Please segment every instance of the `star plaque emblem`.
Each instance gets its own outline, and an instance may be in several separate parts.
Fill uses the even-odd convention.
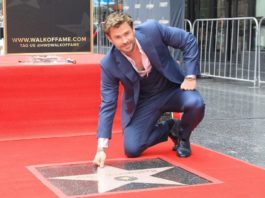
[[[69,197],[76,196],[83,196],[95,194],[99,194],[113,192],[120,192],[141,189],[150,189],[166,187],[179,187],[191,185],[213,183],[208,179],[204,178],[185,169],[179,166],[174,165],[160,158],[153,158],[149,159],[144,159],[130,160],[126,159],[122,160],[113,160],[107,161],[105,168],[98,168],[94,166],[92,162],[80,162],[61,164],[53,164],[32,166],[28,167],[30,171],[59,196]]]

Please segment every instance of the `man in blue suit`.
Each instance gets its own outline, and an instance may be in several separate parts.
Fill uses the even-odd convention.
[[[152,146],[161,142],[167,141],[168,137],[172,138],[174,145],[174,150],[179,157],[187,157],[191,155],[190,141],[189,141],[192,130],[203,120],[205,106],[202,97],[196,89],[196,77],[199,73],[198,54],[198,49],[196,41],[193,35],[180,29],[163,25],[153,20],[148,21],[134,28],[132,19],[129,15],[122,13],[113,13],[109,15],[104,24],[104,31],[106,36],[113,46],[101,61],[101,102],[99,116],[97,137],[98,139],[98,148],[93,162],[103,168],[106,159],[106,155],[105,151],[112,136],[112,125],[117,106],[118,91],[119,83],[123,84],[122,107],[122,113],[121,111],[125,154],[129,157],[138,157],[143,151]],[[182,119],[179,121],[173,119],[157,124],[157,121],[164,112],[183,112]],[[169,46],[183,51],[184,70],[182,71],[179,65],[170,54]]]

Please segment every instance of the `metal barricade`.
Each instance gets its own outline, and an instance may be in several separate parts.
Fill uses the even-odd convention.
[[[189,32],[193,33],[193,27],[191,21],[187,19],[184,19],[184,30],[188,31]]]
[[[96,26],[96,37],[94,43],[94,51],[95,53],[106,54],[109,49],[110,49],[111,45],[111,44],[106,37],[104,33],[103,27],[103,23],[101,23]]]
[[[259,34],[258,41],[258,71],[259,86],[261,83],[265,83],[265,17],[264,17],[260,19],[259,24],[259,31],[258,36]]]
[[[238,18],[228,18],[206,19],[198,19],[193,22],[193,32],[197,39],[200,51],[200,63],[201,75],[206,76],[235,80],[252,82],[256,86],[258,80],[257,77],[257,57],[258,49],[257,45],[258,35],[258,28],[259,28],[257,19],[253,17],[242,17]]]

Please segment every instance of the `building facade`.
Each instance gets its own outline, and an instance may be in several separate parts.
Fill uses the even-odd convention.
[[[186,6],[185,14],[186,12],[186,18],[190,20],[190,21],[194,21],[195,19],[214,18],[221,18],[244,17],[255,17],[259,19],[260,18],[264,16],[265,16],[265,1],[263,0],[185,0]]]

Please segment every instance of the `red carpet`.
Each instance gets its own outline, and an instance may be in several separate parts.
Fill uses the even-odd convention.
[[[234,159],[194,145],[192,144],[193,154],[190,158],[184,159],[177,158],[171,150],[171,144],[168,142],[152,148],[146,151],[142,157],[161,157],[173,163],[181,164],[188,169],[193,170],[214,178],[222,182],[218,184],[205,185],[160,189],[154,189],[142,191],[135,191],[111,194],[104,194],[104,197],[147,197],[158,198],[166,195],[166,197],[177,197],[182,196],[186,198],[202,197],[209,198],[238,198],[263,198],[265,194],[264,184],[265,172],[264,170]],[[0,164],[1,169],[0,178],[0,196],[8,198],[13,197],[27,198],[32,197],[45,198],[56,197],[56,195],[38,180],[26,167],[30,165],[87,161],[91,161],[94,156],[96,144],[96,140],[94,135],[87,136],[65,137],[55,138],[9,141],[4,141],[0,142],[1,161]],[[125,158],[122,149],[122,134],[115,134],[111,143],[111,145],[107,153],[109,159]]]
[[[27,56],[0,56],[0,121],[0,139],[10,139],[34,137],[70,135],[74,135],[92,132],[94,133],[96,129],[97,115],[100,101],[99,88],[99,61],[102,55],[88,54],[84,55],[63,55],[66,57],[70,57],[77,60],[77,64],[70,64],[64,65],[60,64],[54,65],[27,65],[18,63],[19,60],[25,60]]]
[[[95,137],[96,131],[98,107],[100,99],[99,92],[99,70],[98,63],[101,55],[76,55],[77,65],[40,65],[36,66],[18,65],[17,60],[23,57],[0,57],[0,154],[1,158],[0,165],[0,197],[9,198],[46,198],[57,197],[54,193],[39,181],[26,167],[33,165],[87,161],[93,160],[97,142]],[[219,181],[219,183],[171,188],[164,188],[115,193],[107,193],[96,197],[125,197],[129,198],[142,197],[159,198],[164,196],[169,197],[202,198],[261,198],[265,197],[264,179],[265,175],[265,170],[232,158],[192,144],[193,155],[186,159],[179,159],[171,150],[171,143],[168,142],[148,149],[141,158],[152,157],[161,157],[173,164],[180,164],[188,169],[205,175]],[[110,143],[110,148],[107,152],[108,159],[126,158],[123,153],[121,136],[118,116],[115,121],[114,129],[115,133]]]

